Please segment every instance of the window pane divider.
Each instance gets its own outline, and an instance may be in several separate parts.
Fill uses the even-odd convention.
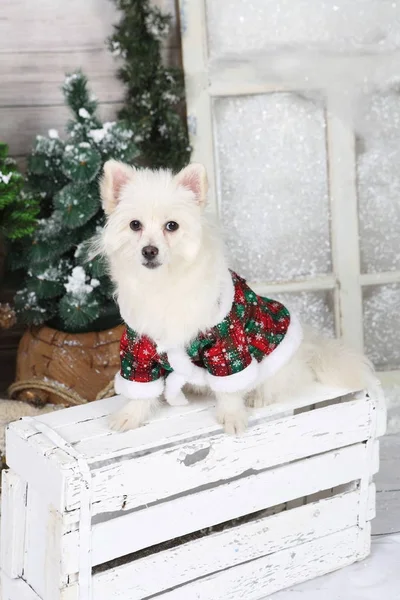
[[[336,97],[333,92],[327,98],[327,151],[329,191],[331,215],[331,227],[332,257],[334,272],[339,283],[337,295],[338,302],[337,313],[339,320],[340,334],[344,341],[363,352],[363,319],[361,286],[359,281],[360,271],[359,235],[358,226],[358,205],[356,183],[356,170],[355,139],[354,132],[342,114],[344,99],[343,95]]]
[[[400,270],[395,270],[397,271],[381,272],[362,274],[360,276],[360,282],[362,286],[377,285],[393,283],[397,283],[400,282]]]
[[[295,292],[308,291],[331,290],[335,289],[336,281],[333,275],[329,276],[303,279],[291,281],[277,282],[255,282],[257,283],[250,282],[250,284],[256,293],[276,293]]]

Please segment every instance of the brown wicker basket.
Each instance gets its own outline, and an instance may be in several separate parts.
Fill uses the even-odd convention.
[[[92,401],[106,388],[119,368],[119,344],[123,329],[121,325],[105,331],[76,334],[65,333],[46,326],[28,329],[22,337],[18,349],[16,379],[12,396],[19,399],[28,400],[35,403],[46,403],[80,404],[79,397],[84,401]],[[21,386],[25,381],[27,385],[21,390]],[[59,393],[55,392],[54,387],[59,387]]]

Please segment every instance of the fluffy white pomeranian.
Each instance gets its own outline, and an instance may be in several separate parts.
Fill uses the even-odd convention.
[[[111,427],[123,431],[143,425],[162,396],[171,404],[185,404],[185,385],[211,389],[216,395],[217,417],[227,433],[241,433],[247,428],[248,406],[260,406],[289,399],[317,382],[338,388],[367,389],[377,384],[372,367],[366,358],[346,348],[338,341],[325,338],[302,327],[296,317],[278,302],[259,297],[250,289],[242,278],[229,270],[218,228],[206,214],[207,178],[205,167],[192,163],[175,176],[168,171],[139,170],[115,161],[105,163],[100,193],[108,220],[100,238],[100,250],[107,257],[122,317],[127,325],[121,343],[121,370],[115,378],[115,391],[127,398],[127,404],[111,417]]]

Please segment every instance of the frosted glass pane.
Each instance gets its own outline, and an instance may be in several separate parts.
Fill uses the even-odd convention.
[[[296,313],[302,323],[309,325],[315,329],[331,337],[335,337],[334,309],[333,291],[325,291],[284,293],[278,294],[263,294],[268,297],[270,296],[282,303],[290,310]]]
[[[279,94],[219,98],[214,100],[215,134],[217,169],[219,178],[218,191],[222,220],[232,265],[251,281],[289,280],[303,276],[329,273],[331,266],[325,136],[325,123],[322,109],[310,100],[293,94]]]
[[[360,242],[362,272],[376,272],[400,269],[400,95],[394,94],[384,96],[376,95],[365,100],[360,118],[363,136],[358,145],[358,186],[359,208]]]
[[[364,333],[366,353],[376,366],[381,369],[396,369],[400,368],[400,284],[388,284],[386,285],[366,287],[363,291],[364,321]]]
[[[369,50],[393,49],[400,46],[400,5],[398,1],[389,0],[207,0],[207,14],[210,56],[216,58],[229,54],[251,51],[272,50],[278,46],[292,47],[298,45],[309,47],[321,47],[326,50],[346,51],[359,51],[362,46]]]

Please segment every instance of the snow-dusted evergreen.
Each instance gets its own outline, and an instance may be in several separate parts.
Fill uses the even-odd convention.
[[[134,132],[124,122],[102,123],[97,116],[97,101],[88,89],[86,77],[80,72],[75,72],[65,79],[63,90],[66,102],[72,113],[72,117],[67,124],[67,138],[62,140],[55,129],[50,130],[47,137],[38,136],[28,162],[27,186],[29,194],[40,200],[40,219],[32,239],[22,247],[14,266],[26,270],[25,286],[16,294],[16,307],[20,318],[24,323],[39,325],[46,322],[60,329],[73,332],[100,328],[116,324],[120,318],[112,296],[112,288],[103,264],[99,258],[88,263],[85,244],[104,223],[104,214],[99,200],[98,179],[103,163],[111,158],[132,163],[140,154]]]
[[[190,149],[185,121],[180,113],[181,105],[184,98],[184,84],[182,71],[176,68],[166,67],[162,64],[161,45],[168,32],[170,24],[170,15],[164,15],[157,7],[151,6],[150,0],[113,0],[121,14],[121,19],[114,29],[114,33],[109,41],[109,47],[112,54],[122,60],[122,64],[118,72],[118,76],[125,86],[125,101],[119,116],[135,127],[141,138],[138,142],[144,164],[153,168],[165,167],[178,171],[188,163],[190,158]]]

